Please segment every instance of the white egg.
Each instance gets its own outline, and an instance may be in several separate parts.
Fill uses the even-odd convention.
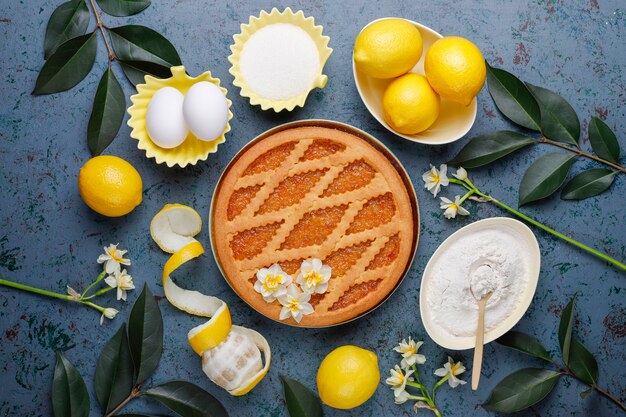
[[[189,89],[185,96],[183,107],[183,114],[188,127],[197,138],[204,141],[211,141],[219,137],[224,130],[228,120],[228,104],[226,99],[219,87],[212,83],[203,81],[195,84]]]
[[[146,117],[146,127],[151,140],[159,147],[168,149],[176,147],[183,143],[188,134],[189,130],[185,122],[183,114],[183,108],[184,96],[180,91],[172,87],[163,87],[154,94],[148,105]]]

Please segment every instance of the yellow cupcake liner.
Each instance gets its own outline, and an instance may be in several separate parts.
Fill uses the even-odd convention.
[[[233,116],[231,109],[232,102],[227,97],[227,90],[220,86],[220,80],[211,76],[211,72],[207,71],[196,77],[191,77],[186,74],[184,66],[171,67],[172,77],[165,79],[161,79],[146,75],[144,84],[137,84],[137,94],[130,97],[132,104],[127,110],[130,116],[127,123],[132,129],[130,136],[138,141],[137,148],[145,151],[148,158],[154,158],[158,164],[165,163],[171,168],[176,164],[183,168],[188,165],[195,165],[198,161],[207,159],[209,154],[217,152],[218,145],[225,142],[225,134],[231,130],[229,122]],[[191,86],[202,81],[207,81],[218,86],[226,98],[229,110],[226,127],[220,136],[212,141],[202,141],[190,132],[183,144],[171,149],[167,149],[157,146],[149,137],[146,126],[146,116],[148,105],[153,96],[159,89],[168,86],[178,89],[182,94],[186,94]]]
[[[288,7],[281,13],[275,7],[269,14],[262,10],[259,17],[251,16],[249,22],[240,26],[241,32],[233,36],[234,44],[230,47],[232,54],[227,58],[232,65],[229,71],[234,77],[233,84],[241,89],[240,95],[249,98],[251,105],[260,105],[263,110],[273,109],[276,113],[284,110],[291,111],[297,106],[302,107],[311,91],[315,88],[325,88],[329,77],[321,73],[325,64],[333,50],[328,45],[330,38],[322,35],[323,29],[321,25],[316,26],[313,17],[305,18],[303,11],[294,12]],[[320,59],[319,73],[308,91],[296,97],[285,100],[271,100],[263,97],[252,91],[246,83],[240,71],[240,56],[244,45],[255,32],[265,27],[277,23],[286,23],[296,25],[305,31],[311,38],[317,47]]]

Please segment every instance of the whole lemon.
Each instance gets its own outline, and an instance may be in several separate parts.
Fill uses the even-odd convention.
[[[385,120],[393,130],[403,134],[416,134],[429,128],[438,117],[440,108],[440,98],[430,85],[425,77],[419,74],[409,73],[394,80],[389,84],[383,95],[383,114]]]
[[[130,163],[116,156],[98,156],[88,160],[80,170],[78,181],[79,192],[84,202],[93,210],[105,216],[112,217],[119,217],[127,214],[142,202],[142,179],[138,172]]]
[[[363,29],[356,39],[354,47],[354,58],[357,69],[371,77],[384,79],[393,78],[406,73],[414,67],[422,55],[423,43],[419,30],[411,23],[403,19],[384,19],[370,25]]]
[[[334,350],[325,357],[318,370],[317,377],[317,386],[320,398],[326,405],[339,409],[351,409],[364,403],[374,394],[380,381],[380,374],[378,366],[377,356],[372,352],[353,345],[345,345]]]
[[[439,39],[431,45],[426,54],[424,65],[426,76],[433,89],[442,97],[467,106],[483,87],[486,76],[486,67],[484,58],[478,47],[468,40],[460,37],[450,36]]]

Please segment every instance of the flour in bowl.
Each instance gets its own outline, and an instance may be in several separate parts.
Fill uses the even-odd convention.
[[[266,26],[254,33],[245,44],[241,53],[240,63],[241,73],[243,78],[250,89],[260,96],[272,100],[284,100],[296,97],[309,91],[319,73],[320,67],[320,57],[316,44],[308,33],[296,25],[284,23],[277,23]]]
[[[528,283],[530,254],[514,230],[506,228],[486,229],[473,233],[467,233],[462,235],[442,252],[433,266],[430,284],[427,289],[426,300],[430,315],[437,326],[451,335],[465,337],[476,335],[478,317],[478,300],[491,291],[493,292],[486,305],[485,322],[485,331],[490,331],[508,318],[515,310]]]

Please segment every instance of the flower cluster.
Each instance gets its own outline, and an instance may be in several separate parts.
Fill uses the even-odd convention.
[[[430,170],[424,173],[422,177],[425,184],[425,188],[432,193],[435,198],[440,191],[442,186],[448,186],[451,181],[447,176],[447,167],[445,164],[441,164],[439,169],[432,165]],[[441,203],[440,208],[444,210],[444,216],[448,219],[455,218],[457,214],[465,216],[470,213],[460,205],[472,194],[467,194],[464,196],[456,195],[453,201],[445,197],[440,197]],[[459,181],[463,182],[468,181],[467,172],[464,168],[459,167],[453,176]],[[452,182],[456,182],[453,178]]]
[[[320,259],[313,258],[302,262],[299,273],[294,283],[292,277],[288,274],[277,264],[259,270],[256,275],[257,279],[254,285],[254,290],[261,294],[266,302],[271,303],[277,300],[282,306],[279,319],[284,320],[290,317],[299,323],[303,316],[314,312],[314,308],[309,302],[313,294],[321,294],[327,291],[332,272],[331,268],[323,264]]]
[[[103,270],[87,288],[81,293],[67,285],[66,294],[62,294],[30,286],[7,280],[0,279],[0,285],[6,286],[54,298],[82,304],[95,309],[101,313],[100,324],[102,324],[105,318],[111,319],[115,318],[119,311],[113,308],[100,306],[91,301],[89,301],[113,289],[117,288],[117,299],[126,300],[126,291],[130,290],[135,288],[132,277],[128,275],[126,269],[122,269],[120,265],[130,266],[130,260],[123,257],[128,251],[118,249],[117,244],[111,244],[107,247],[104,247],[104,254],[100,255],[97,260],[98,264],[103,264]],[[103,279],[108,286],[99,290],[92,294],[88,293]]]
[[[444,366],[436,370],[433,374],[441,378],[430,391],[422,383],[419,376],[417,365],[423,365],[426,361],[426,357],[418,352],[419,348],[423,345],[422,341],[415,341],[409,336],[408,342],[404,339],[393,350],[400,353],[402,357],[400,365],[396,365],[390,371],[390,376],[386,379],[385,384],[390,385],[394,395],[394,400],[396,404],[402,404],[410,400],[415,400],[414,408],[416,412],[420,408],[425,408],[431,410],[436,416],[440,417],[441,414],[434,402],[436,390],[447,381],[450,387],[454,388],[467,382],[460,380],[457,376],[466,371],[465,368],[461,362],[455,362],[450,356]],[[407,391],[408,386],[420,390],[420,395],[413,395]]]
[[[121,265],[130,266],[131,264],[130,260],[124,257],[128,250],[121,250],[117,248],[118,244],[111,244],[107,247],[104,247],[104,254],[100,255],[96,261],[100,264],[104,264],[104,270],[109,275],[105,278],[105,282],[112,288],[117,288],[117,299],[126,301],[126,291],[135,288],[131,276],[127,274],[126,269],[121,269]]]

